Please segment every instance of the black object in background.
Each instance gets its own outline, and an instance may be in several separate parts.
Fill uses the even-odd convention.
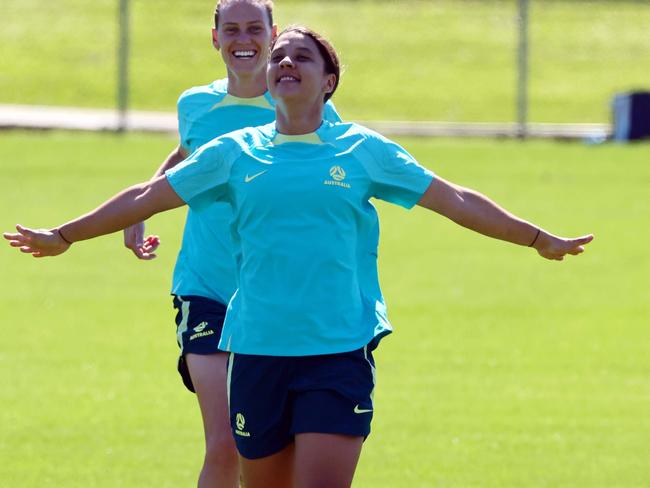
[[[650,138],[650,92],[644,91],[638,91],[626,93],[618,94],[614,96],[612,104],[613,112],[613,140],[621,142]]]

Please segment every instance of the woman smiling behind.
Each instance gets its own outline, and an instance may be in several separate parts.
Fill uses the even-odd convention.
[[[235,271],[229,234],[221,231],[228,227],[231,216],[230,206],[223,202],[215,202],[200,211],[190,209],[187,215],[181,248],[175,265],[172,285],[173,305],[176,310],[177,342],[180,348],[178,371],[187,389],[196,393],[204,429],[205,453],[198,484],[199,488],[238,486],[239,474],[238,457],[230,430],[226,390],[226,354],[217,348],[228,301],[235,290]],[[212,45],[219,51],[227,69],[227,78],[214,81],[208,85],[190,88],[181,95],[178,102],[178,114],[180,143],[169,155],[154,175],[154,179],[183,160],[198,147],[214,138],[237,129],[269,123],[274,119],[274,104],[267,91],[265,71],[271,41],[277,33],[272,17],[273,3],[269,0],[219,0],[215,7]],[[157,235],[144,238],[144,223],[140,222],[124,230],[124,244],[140,259],[153,259],[158,245]]]
[[[238,289],[229,306],[219,347],[231,352],[228,369],[231,424],[241,458],[242,472],[246,488],[303,487],[346,487],[351,484],[363,441],[370,431],[375,368],[372,352],[381,338],[391,331],[377,277],[378,219],[369,198],[378,198],[409,208],[416,204],[435,211],[476,232],[524,246],[532,246],[544,258],[560,260],[567,254],[580,254],[592,235],[571,239],[557,237],[511,214],[479,193],[446,181],[419,165],[402,147],[357,124],[323,122],[324,103],[334,92],[339,82],[339,64],[335,51],[325,39],[307,28],[296,26],[285,29],[274,42],[267,70],[268,87],[276,103],[276,123],[238,131],[209,142],[179,165],[153,181],[131,187],[88,214],[51,230],[32,230],[17,225],[18,233],[5,234],[11,245],[37,257],[57,255],[68,250],[70,243],[115,231],[158,212],[186,203],[198,209],[216,199],[230,202],[233,209],[233,233],[238,273]]]
[[[232,215],[228,202],[214,202],[201,209],[188,209],[182,244],[174,270],[172,287],[173,305],[176,310],[177,342],[180,348],[178,371],[187,389],[196,393],[201,412],[205,437],[205,455],[198,487],[237,486],[239,475],[237,455],[229,425],[226,391],[226,367],[227,355],[218,348],[227,304],[235,290],[235,265],[230,235],[227,231]],[[215,7],[212,43],[220,53],[227,70],[227,78],[186,90],[178,100],[178,111],[180,144],[173,150],[154,175],[158,177],[184,159],[203,144],[219,136],[238,129],[265,124],[275,120],[274,102],[267,90],[266,71],[270,43],[277,33],[273,20],[273,2],[269,0],[219,0]],[[158,245],[157,235],[144,238],[144,222],[125,229],[124,244],[140,259],[153,259]],[[332,121],[340,120],[333,105],[327,104],[324,117]]]

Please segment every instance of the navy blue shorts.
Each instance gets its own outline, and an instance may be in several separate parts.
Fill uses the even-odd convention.
[[[228,363],[228,387],[231,425],[239,453],[245,458],[254,459],[269,456],[283,449],[293,441],[297,433],[324,433],[368,437],[373,413],[372,397],[375,383],[375,365],[371,352],[365,347],[348,353],[297,357],[284,357],[231,354]]]
[[[224,304],[208,298],[197,296],[173,296],[173,304],[177,311],[175,320],[177,327],[177,341],[181,350],[178,362],[178,371],[185,385],[190,391],[195,392],[185,359],[185,354],[189,353],[200,354],[213,354],[219,352],[218,345],[222,332],[226,309]]]

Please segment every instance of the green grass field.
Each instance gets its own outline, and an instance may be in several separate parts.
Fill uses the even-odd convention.
[[[282,0],[277,2],[277,22],[282,26],[292,22],[306,23],[328,35],[338,48],[346,70],[336,101],[345,118],[363,120],[513,121],[515,117],[516,0],[389,0]],[[537,122],[605,122],[609,120],[609,101],[614,92],[648,87],[650,3],[646,0],[532,0],[530,15],[530,120]],[[4,0],[3,5],[3,26],[0,30],[0,103],[12,103],[108,107],[115,106],[116,0],[59,0],[53,3],[36,0]],[[131,101],[134,108],[174,111],[177,96],[187,87],[207,83],[225,74],[224,68],[209,39],[214,0],[183,2],[172,0],[140,0],[132,2]]]
[[[583,145],[575,143],[405,139],[401,141],[421,161],[443,176],[485,192],[511,210],[563,235],[595,232],[597,239],[583,256],[560,263],[544,261],[532,251],[474,235],[421,208],[409,212],[381,204],[380,272],[395,331],[377,351],[379,373],[374,430],[364,449],[354,485],[362,488],[429,487],[534,488],[646,487],[650,485],[650,389],[648,260],[647,256],[650,170],[647,145]],[[176,211],[152,219],[149,228],[162,236],[163,246],[156,262],[139,262],[122,248],[118,234],[78,245],[61,258],[37,260],[0,246],[2,334],[0,349],[0,485],[10,487],[194,487],[202,452],[202,435],[196,399],[184,390],[175,372],[176,346],[168,287],[184,212]],[[91,208],[127,184],[147,178],[175,142],[170,137],[15,132],[0,134],[2,230],[10,230],[15,223],[49,227]]]

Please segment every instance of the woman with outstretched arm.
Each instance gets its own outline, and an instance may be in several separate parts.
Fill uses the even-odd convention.
[[[276,122],[267,125],[233,132],[205,144],[185,161],[152,181],[130,187],[90,213],[55,228],[35,230],[18,226],[18,232],[5,234],[11,245],[38,258],[64,253],[72,243],[123,229],[156,213],[186,204],[198,209],[216,200],[230,203],[233,212],[232,233],[237,273],[237,290],[230,302],[219,347],[230,353],[228,364],[230,423],[239,454],[244,483],[247,488],[323,487],[350,487],[365,438],[369,435],[372,417],[375,365],[372,352],[391,329],[378,281],[376,254],[379,236],[378,217],[370,199],[380,199],[408,208],[418,204],[486,236],[533,248],[544,258],[555,260],[582,253],[593,237],[562,238],[510,213],[480,193],[445,180],[419,164],[404,148],[358,124],[323,122],[323,106],[337,88],[340,72],[337,54],[327,40],[306,27],[294,26],[285,29],[273,43],[267,69],[267,84],[276,104]]]

